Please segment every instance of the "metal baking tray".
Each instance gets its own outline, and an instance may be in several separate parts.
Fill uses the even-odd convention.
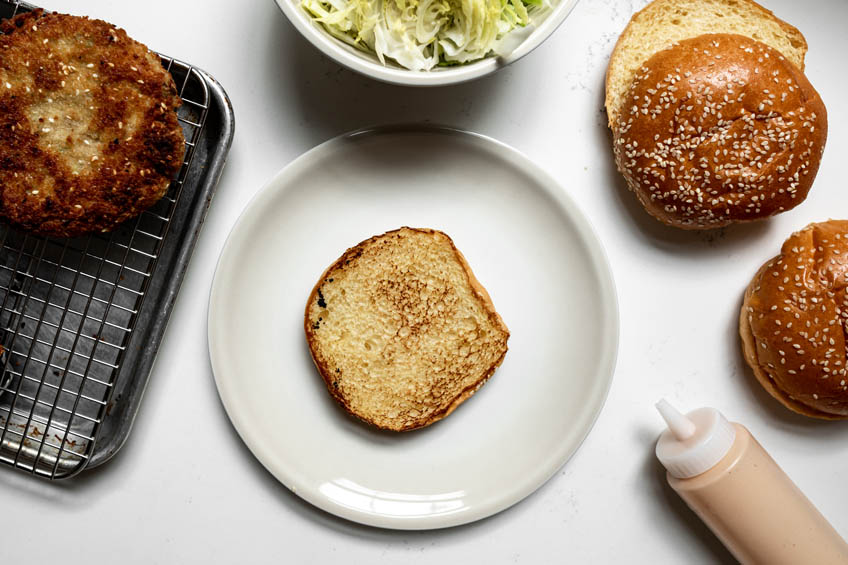
[[[161,59],[174,78],[184,103],[177,113],[187,141],[183,167],[164,198],[154,207],[110,233],[71,239],[44,238],[23,233],[0,223],[0,462],[32,474],[52,479],[68,478],[107,461],[121,448],[131,429],[159,346],[233,138],[235,117],[224,89],[205,71],[164,55]],[[15,0],[0,0],[0,19],[36,8]]]

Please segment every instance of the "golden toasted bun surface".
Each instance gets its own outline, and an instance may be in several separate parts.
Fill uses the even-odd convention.
[[[71,237],[94,231],[108,231],[154,204],[164,195],[182,163],[185,143],[175,110],[181,104],[172,76],[163,68],[159,57],[112,25],[102,21],[61,14],[47,14],[39,10],[3,22],[0,40],[0,216],[21,228],[47,236]]]
[[[621,104],[638,69],[653,55],[677,42],[704,34],[728,33],[742,35],[767,44],[781,53],[803,71],[807,45],[804,37],[797,29],[776,17],[772,13],[751,0],[655,0],[633,16],[618,41],[610,59],[606,83],[606,107],[610,126],[614,124]]]
[[[436,230],[403,228],[369,239],[350,249],[324,272],[308,299],[304,324],[307,341],[314,361],[330,393],[348,412],[382,429],[404,431],[427,426],[445,417],[483,385],[501,363],[506,353],[509,333],[485,290],[475,278],[464,258],[447,235]]]
[[[664,223],[684,229],[710,229],[736,222],[760,219],[792,208],[803,202],[817,173],[827,134],[827,118],[824,103],[801,71],[776,51],[766,45],[738,35],[716,34],[685,40],[651,57],[636,76],[614,127],[614,149],[617,166],[648,212]]]
[[[824,419],[848,419],[848,380],[846,344],[846,324],[848,320],[848,220],[831,221],[813,224],[789,237],[783,245],[780,255],[765,264],[755,276],[747,290],[740,316],[740,332],[746,359],[760,382],[769,393],[793,411],[809,416]]]

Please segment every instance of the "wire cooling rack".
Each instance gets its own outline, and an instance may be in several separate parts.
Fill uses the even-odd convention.
[[[186,138],[186,152],[182,169],[161,202],[113,232],[74,239],[53,239],[30,235],[0,224],[0,462],[45,478],[66,478],[108,459],[121,447],[129,431],[173,303],[232,138],[232,114],[225,93],[208,75],[188,64],[163,56],[163,64],[173,76],[183,103],[177,114]],[[35,6],[14,0],[0,0],[0,18],[8,18]]]

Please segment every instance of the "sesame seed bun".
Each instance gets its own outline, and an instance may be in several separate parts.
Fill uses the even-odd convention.
[[[790,409],[800,414],[826,420],[848,420],[848,379],[845,325],[848,321],[848,220],[832,220],[810,225],[789,237],[783,245],[780,255],[765,264],[755,275],[746,292],[740,316],[740,334],[745,358],[761,385],[775,398]]]
[[[776,49],[803,71],[807,44],[801,32],[752,0],[654,0],[633,16],[621,34],[610,57],[605,84],[606,106],[610,127],[615,122],[619,108],[635,75],[644,62],[657,52],[683,40],[710,33],[726,33],[742,35],[764,43]]]
[[[685,229],[713,229],[737,222],[756,220],[794,208],[805,199],[818,170],[827,135],[827,112],[817,92],[797,67],[769,46],[738,34],[708,34],[680,42],[653,55],[637,73],[613,128],[615,160],[627,183],[649,213],[666,224]]]

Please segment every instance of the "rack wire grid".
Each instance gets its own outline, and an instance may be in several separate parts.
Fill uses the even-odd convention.
[[[0,224],[0,429],[0,461],[39,476],[55,479],[77,474],[90,461],[101,426],[111,410],[110,403],[141,308],[183,190],[186,175],[195,154],[195,146],[207,116],[209,93],[205,83],[193,66],[162,55],[163,66],[173,75],[183,102],[178,114],[186,139],[186,153],[181,171],[160,203],[113,232],[74,239],[51,239],[30,235]],[[19,1],[0,0],[0,17],[5,19],[36,7]]]

